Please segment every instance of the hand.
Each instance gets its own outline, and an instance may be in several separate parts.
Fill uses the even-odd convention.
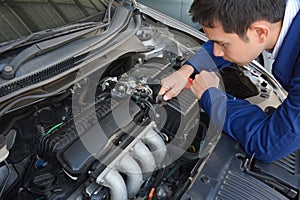
[[[220,80],[218,76],[213,72],[203,71],[201,71],[200,74],[196,75],[192,85],[191,88],[192,91],[197,98],[198,99],[200,99],[204,92],[209,88],[214,87],[218,88]]]
[[[158,94],[159,96],[164,95],[162,99],[167,100],[171,99],[179,94],[186,85],[190,76],[194,71],[193,67],[189,65],[185,65],[180,68],[180,69],[169,76],[161,80],[161,88]]]

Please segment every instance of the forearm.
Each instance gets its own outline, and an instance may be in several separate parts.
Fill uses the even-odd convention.
[[[285,101],[272,115],[268,116],[264,113],[262,109],[244,100],[235,98],[227,95],[223,92],[214,88],[210,88],[204,92],[200,102],[201,106],[206,112],[214,123],[217,126],[233,138],[239,141],[249,155],[255,154],[256,158],[265,162],[271,162],[287,155],[300,148],[300,134],[294,130],[299,129],[300,119],[298,112],[287,112],[286,107],[290,100]]]

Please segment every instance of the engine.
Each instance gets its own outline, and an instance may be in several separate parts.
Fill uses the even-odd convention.
[[[113,200],[128,199],[168,199],[172,197],[180,197],[186,184],[196,171],[196,163],[200,163],[199,151],[204,141],[208,120],[204,113],[200,122],[198,101],[194,97],[189,89],[182,92],[176,99],[166,102],[158,98],[157,94],[160,88],[160,79],[173,71],[169,59],[154,57],[143,63],[138,63],[126,71],[127,60],[133,58],[127,57],[111,64],[113,66],[124,66],[124,73],[116,74],[115,68],[110,66],[100,75],[93,75],[86,78],[84,82],[77,83],[71,89],[52,98],[39,102],[34,106],[21,111],[17,114],[11,114],[9,124],[3,124],[6,137],[1,140],[5,145],[4,152],[9,153],[8,161],[2,164],[0,170],[2,175],[1,182],[4,186],[2,190],[6,199],[109,199]]]

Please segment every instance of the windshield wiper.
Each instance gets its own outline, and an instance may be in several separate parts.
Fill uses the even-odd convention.
[[[49,39],[63,35],[72,33],[91,28],[96,27],[100,25],[104,25],[106,26],[110,24],[111,16],[111,10],[113,2],[113,0],[110,0],[107,8],[105,11],[104,17],[101,22],[88,22],[72,24],[56,28],[44,30],[38,32],[32,33],[24,38],[20,38],[16,40],[0,43],[0,54],[1,54],[7,51],[29,43],[38,42],[42,40]]]
[[[64,34],[58,37],[53,38],[34,44],[20,52],[14,59],[10,61],[10,63],[3,68],[1,73],[1,77],[6,80],[9,80],[14,78],[16,72],[22,64],[23,64],[32,58],[57,48],[76,39],[76,38],[80,37],[97,29],[104,27],[105,27],[109,24],[101,24],[103,25],[95,26],[90,27],[92,28],[82,30],[77,32],[73,32],[70,34]]]
[[[33,41],[44,39],[42,40],[44,41],[36,43],[19,53],[8,65],[4,66],[1,72],[1,77],[6,80],[10,80],[14,78],[16,73],[20,66],[32,58],[52,50],[72,41],[73,40],[97,29],[107,27],[111,24],[111,9],[113,1],[114,0],[110,0],[108,7],[105,12],[104,19],[100,22],[91,22],[76,24],[71,25],[55,29],[48,30],[29,35],[29,36],[21,40],[16,41],[10,44],[0,47],[0,54],[6,51],[28,42]]]
[[[110,23],[111,17],[111,9],[113,4],[113,0],[110,0],[109,5],[108,3],[108,7],[105,12],[104,17],[102,20],[103,23]]]
[[[31,34],[26,37],[16,40],[8,42],[2,43],[0,47],[0,54],[4,53],[5,52],[14,48],[16,48],[27,43],[34,42],[61,36],[62,35],[68,34],[79,31],[92,28],[100,24],[98,23],[100,22],[88,22],[84,23],[79,23],[52,29],[49,29],[37,32]]]

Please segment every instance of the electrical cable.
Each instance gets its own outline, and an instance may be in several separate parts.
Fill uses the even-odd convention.
[[[63,122],[60,123],[54,126],[47,131],[45,135],[47,135],[51,133],[52,131],[56,129],[62,125],[63,125]]]

